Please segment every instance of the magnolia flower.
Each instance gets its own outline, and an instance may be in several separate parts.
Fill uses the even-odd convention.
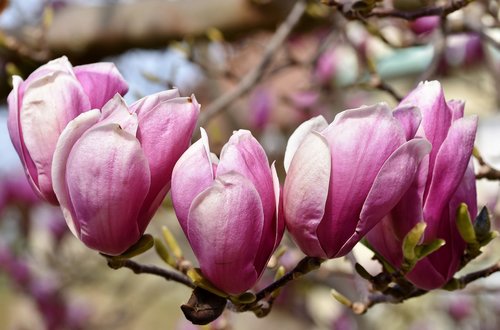
[[[113,63],[98,63],[73,67],[66,57],[61,57],[46,64],[37,69],[24,81],[18,76],[13,76],[13,89],[8,97],[9,111],[8,128],[11,139],[25,169],[26,174],[34,190],[53,205],[58,203],[53,191],[51,173],[52,160],[57,141],[62,131],[70,121],[82,113],[94,108],[100,108],[117,93],[124,95],[129,88],[116,68]]]
[[[171,90],[145,97],[128,107],[120,96],[116,95],[100,110],[91,110],[80,115],[68,124],[60,136],[54,155],[52,171],[54,190],[68,224],[73,234],[89,247],[110,255],[117,255],[122,253],[138,241],[170,188],[171,174],[175,163],[189,145],[199,111],[199,106],[194,97],[179,97],[178,90]]]
[[[461,256],[463,255],[466,245],[459,233],[456,224],[457,209],[461,203],[467,204],[470,215],[473,219],[477,212],[476,192],[474,171],[471,157],[477,125],[477,116],[464,117],[464,103],[459,101],[445,101],[444,94],[439,82],[434,81],[421,84],[402,101],[400,107],[415,106],[421,108],[422,120],[415,135],[427,138],[432,143],[432,151],[421,163],[416,177],[410,188],[393,210],[386,215],[383,221],[368,234],[367,238],[371,246],[394,266],[398,268],[403,260],[401,245],[405,235],[421,220],[427,224],[422,243],[428,243],[441,238],[446,242],[444,246],[418,262],[406,277],[418,287],[428,290],[440,287],[450,280],[459,268]]]
[[[269,259],[281,240],[284,229],[284,224],[279,211],[279,197],[280,189],[274,165],[270,168],[264,150],[249,131],[242,130],[236,131],[222,150],[219,162],[210,152],[206,132],[202,129],[202,138],[191,146],[179,160],[174,169],[172,179],[172,197],[173,205],[181,226],[199,262],[202,273],[217,288],[229,294],[239,294],[253,287],[262,274]]]
[[[416,174],[419,163],[430,150],[430,145],[426,140],[413,138],[420,121],[420,112],[414,108],[401,109],[393,114],[384,102],[376,105],[345,111],[337,115],[329,126],[323,116],[315,117],[299,126],[289,139],[285,155],[285,167],[287,174],[283,191],[283,200],[286,225],[294,239],[304,253],[312,257],[331,258],[343,256],[398,203],[401,197],[411,185]]]

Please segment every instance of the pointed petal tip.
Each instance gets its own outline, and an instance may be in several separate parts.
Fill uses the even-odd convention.
[[[198,110],[199,111],[201,110],[201,106],[197,100],[195,96],[195,94],[191,94],[191,96],[189,98],[190,102],[194,103],[193,104]],[[176,89],[178,94],[178,90],[176,87],[175,89],[175,91]]]
[[[291,135],[287,143],[284,158],[284,166],[285,172],[288,172],[291,163],[294,155],[299,147],[306,137],[311,131],[317,131],[319,132],[325,129],[329,125],[325,118],[321,114],[308,120],[299,125],[296,129]]]
[[[385,115],[391,115],[392,112],[387,103],[383,102],[380,102],[373,105],[365,105],[358,108],[350,109],[341,112],[336,115],[333,122],[328,126],[331,127],[337,125],[341,122],[348,119],[354,118],[358,118],[369,117],[375,115],[379,113],[383,113]]]

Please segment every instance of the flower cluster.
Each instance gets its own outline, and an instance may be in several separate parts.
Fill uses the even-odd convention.
[[[199,262],[202,274],[216,288],[230,295],[241,294],[255,285],[280,242],[286,228],[302,251],[308,256],[324,259],[345,256],[363,237],[392,267],[402,269],[405,260],[401,247],[406,236],[417,224],[424,222],[427,227],[420,243],[425,244],[440,238],[447,242],[444,247],[414,262],[406,275],[413,284],[424,289],[442,287],[457,271],[466,245],[455,224],[457,210],[462,203],[467,205],[470,219],[477,213],[474,172],[471,157],[477,123],[476,117],[464,117],[464,103],[446,100],[439,82],[423,82],[392,111],[385,103],[343,111],[329,125],[323,117],[315,117],[303,123],[290,137],[284,159],[286,178],[281,189],[274,163],[270,166],[263,148],[248,130],[235,131],[218,158],[210,152],[207,134],[201,129],[201,139],[189,146],[200,108],[194,97],[181,97],[176,89],[148,96],[128,106],[121,97],[127,90],[127,85],[114,66],[108,63],[73,67],[64,56],[41,67],[25,81],[15,76],[13,90],[9,97],[9,132],[33,188],[46,200],[61,207],[67,223],[73,234],[89,247],[109,255],[120,255],[138,241],[170,188],[174,208],[180,224]]]
[[[175,163],[189,145],[199,111],[199,106],[194,97],[179,97],[178,90],[171,90],[145,97],[128,107],[121,96],[128,90],[127,84],[114,65],[110,63],[102,63],[72,67],[67,58],[63,57],[46,64],[33,72],[25,82],[14,76],[14,88],[9,97],[9,111],[8,126],[10,137],[25,168],[27,176],[35,191],[48,201],[61,206],[67,223],[73,234],[91,248],[113,255],[122,253],[139,240],[170,187],[171,174]]]

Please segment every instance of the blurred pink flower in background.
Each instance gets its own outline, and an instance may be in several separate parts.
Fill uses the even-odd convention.
[[[63,294],[56,278],[49,276],[39,276],[36,272],[32,271],[27,261],[20,256],[14,254],[12,250],[4,244],[0,243],[0,272],[5,273],[12,282],[27,295],[33,298],[33,300],[44,322],[45,329],[81,329],[85,328],[90,316],[89,310],[86,305],[80,304],[75,304],[66,299]]]
[[[317,61],[316,65],[313,72],[313,79],[321,85],[329,85],[332,83],[337,67],[340,63],[341,59],[337,53],[337,47],[332,47],[321,54]]]
[[[426,34],[430,33],[436,29],[439,25],[440,21],[440,17],[438,16],[426,16],[418,18],[416,20],[412,21],[409,22],[410,29],[416,34]]]
[[[472,33],[463,33],[449,36],[446,41],[446,46],[444,56],[445,65],[446,64],[452,67],[461,67],[471,65],[480,62],[484,56],[483,48],[480,35]]]
[[[272,110],[275,105],[274,95],[273,95],[272,91],[265,87],[261,87],[256,89],[250,96],[249,103],[249,111],[251,118],[251,124],[252,128],[262,130],[266,127],[269,122]]]

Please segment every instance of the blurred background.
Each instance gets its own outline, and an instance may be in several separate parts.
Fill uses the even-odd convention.
[[[190,289],[149,275],[137,276],[127,269],[111,270],[96,252],[87,249],[70,234],[59,210],[38,199],[30,189],[9,138],[6,126],[7,111],[6,98],[11,89],[11,77],[15,74],[25,78],[36,68],[49,60],[64,55],[75,65],[101,61],[114,62],[130,85],[127,102],[175,86],[184,95],[195,94],[202,107],[201,125],[207,129],[213,151],[217,154],[234,129],[250,129],[266,150],[270,162],[276,161],[280,179],[284,179],[283,156],[288,136],[303,120],[321,114],[330,122],[339,111],[383,101],[393,106],[421,80],[439,79],[443,85],[447,99],[466,100],[466,114],[478,114],[480,118],[476,144],[484,159],[494,167],[500,168],[500,14],[498,1],[475,1],[445,17],[429,16],[410,21],[391,17],[351,19],[366,8],[359,5],[372,3],[382,10],[402,10],[404,1],[337,1],[342,7],[327,6],[318,1],[307,2],[304,10],[294,17],[290,13],[297,3],[291,0],[91,0],[1,0],[0,7],[0,329],[198,329],[185,320],[179,307],[189,299]],[[286,287],[269,316],[260,320],[250,313],[226,313],[208,329],[334,329],[500,329],[500,273],[473,283],[464,290],[456,292],[437,291],[399,305],[379,304],[360,317],[331,298],[330,287],[354,299],[366,291],[352,267],[352,257],[374,274],[379,269],[370,252],[359,244],[350,258],[327,261],[320,270]],[[196,263],[167,198],[148,228],[150,234],[159,235],[162,226],[168,226],[180,242],[188,259]],[[498,219],[499,182],[478,180],[479,206],[489,206],[494,219]],[[498,242],[494,241],[479,258],[465,269],[464,273],[493,264],[500,259]],[[286,236],[282,244],[288,248],[281,261],[290,270],[302,256]],[[136,259],[140,262],[165,266],[152,250]],[[415,1],[417,8],[448,6],[452,1]],[[260,287],[272,281],[273,272],[262,277]]]

